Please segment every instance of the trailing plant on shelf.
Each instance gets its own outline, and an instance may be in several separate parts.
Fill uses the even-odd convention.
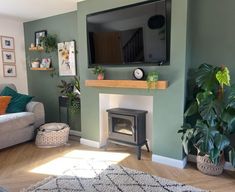
[[[97,79],[99,80],[103,80],[104,78],[104,73],[105,71],[102,66],[98,65],[97,67],[96,65],[92,71],[93,71],[93,74],[97,75]]]
[[[75,78],[71,81],[69,82],[64,81],[66,80],[61,80],[61,84],[56,87],[60,88],[60,93],[65,96],[68,97],[69,101],[69,105],[70,109],[74,112],[78,112],[80,109],[80,83],[78,78],[77,77],[73,77]]]
[[[40,38],[41,43],[45,50],[45,52],[49,53],[57,50],[57,37],[56,35],[52,35],[48,34],[49,35]]]
[[[198,150],[198,156],[208,157],[212,164],[217,165],[222,163],[221,174],[223,170],[223,158],[225,152],[229,152],[229,160],[235,168],[235,149],[231,144],[229,138],[231,135],[235,133],[235,85],[230,86],[230,77],[228,68],[224,66],[217,67],[207,64],[202,64],[195,73],[196,92],[195,97],[185,112],[185,123],[178,132],[178,133],[182,134],[182,142],[185,153],[188,154],[192,151],[194,147]],[[199,170],[205,173],[201,168],[198,163]]]
[[[158,80],[158,73],[155,71],[151,71],[153,72],[149,72],[146,79],[148,88],[149,90],[152,86],[153,84],[155,88],[156,87],[156,83]]]

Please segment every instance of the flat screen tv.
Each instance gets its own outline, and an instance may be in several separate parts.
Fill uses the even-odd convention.
[[[93,67],[95,65],[128,66],[133,65],[169,65],[170,39],[170,29],[171,7],[171,0],[156,0],[154,1],[146,1],[142,3],[134,4],[127,6],[87,15],[88,58],[89,62],[89,67]]]

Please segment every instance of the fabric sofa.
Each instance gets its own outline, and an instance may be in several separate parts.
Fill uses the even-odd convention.
[[[45,118],[44,107],[42,103],[38,102],[31,101],[27,104],[25,112],[14,113],[10,113],[2,115],[0,115],[0,149],[8,147],[17,144],[31,140],[35,137],[36,128],[45,123]],[[15,85],[11,84],[0,84],[0,94],[6,85],[7,86],[15,90],[17,90],[16,89]]]

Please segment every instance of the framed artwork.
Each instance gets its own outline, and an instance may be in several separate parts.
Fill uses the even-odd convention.
[[[41,64],[40,64],[42,68],[50,68],[51,60],[50,58],[43,58]]]
[[[75,52],[75,41],[70,41],[68,42],[64,42],[58,43],[58,53],[59,71],[59,75],[62,76],[75,76],[76,74],[76,69]]]
[[[2,49],[5,49],[14,50],[15,47],[14,42],[14,38],[13,37],[1,36],[1,45]]]
[[[13,51],[7,51],[3,50],[2,53],[2,59],[3,63],[15,63],[15,52]]]
[[[41,39],[42,37],[46,37],[47,35],[47,31],[46,30],[42,30],[40,31],[36,31],[35,34],[35,46],[38,47],[36,46],[41,46]]]
[[[4,64],[3,67],[4,78],[5,77],[16,77],[16,66],[14,65],[8,65]]]

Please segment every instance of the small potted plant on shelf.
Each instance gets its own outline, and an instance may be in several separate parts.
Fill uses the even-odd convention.
[[[151,71],[153,72],[149,72],[146,79],[148,88],[149,90],[152,86],[153,84],[155,88],[156,87],[156,83],[158,80],[158,73],[155,71]]]
[[[31,64],[32,68],[39,68],[40,66],[40,59],[39,58],[35,58],[34,60],[33,58]]]
[[[102,66],[98,65],[99,66],[95,66],[94,70],[93,68],[93,72],[96,76],[97,74],[97,79],[99,80],[103,80],[104,78],[104,73],[105,71]]]
[[[229,160],[235,168],[235,149],[230,142],[230,136],[235,133],[235,85],[230,86],[230,77],[228,68],[224,66],[217,67],[207,64],[202,64],[195,73],[195,82],[196,84],[194,98],[191,102],[185,113],[185,123],[178,132],[178,133],[182,134],[182,142],[185,153],[188,154],[195,148],[197,149],[197,166],[200,171],[206,174],[213,175],[218,175],[222,173],[224,166],[224,155],[225,153],[229,154]]]
[[[44,48],[46,53],[49,53],[53,51],[56,51],[57,47],[57,37],[56,35],[52,35],[48,34],[49,35],[40,38],[41,43],[43,48]]]

